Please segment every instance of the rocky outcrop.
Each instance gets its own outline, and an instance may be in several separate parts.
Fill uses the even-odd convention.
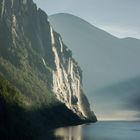
[[[83,119],[92,119],[94,115],[91,111],[89,105],[88,101],[83,93],[82,86],[82,71],[75,60],[72,58],[72,54],[71,52],[63,43],[60,35],[53,31],[52,27],[50,27],[51,41],[53,54],[54,56],[55,68],[56,69],[52,70],[52,79],[53,83],[52,84],[52,89],[55,94],[57,98],[57,99],[66,104],[66,106],[74,112]]]
[[[22,66],[28,72],[28,68],[32,68],[36,69],[36,73],[41,80],[46,84],[48,88],[55,96],[59,101],[63,103],[83,120],[97,121],[94,113],[90,110],[90,106],[86,97],[83,92],[82,87],[82,72],[80,68],[77,63],[72,56],[72,52],[65,46],[60,35],[55,32],[48,21],[46,13],[40,9],[39,10],[32,0],[0,0],[0,38],[1,44],[0,49],[2,50],[0,54],[3,59],[10,61],[11,64],[18,68]],[[17,53],[20,49],[25,52]],[[36,55],[35,61],[32,54]],[[16,85],[19,84],[14,84],[20,89],[22,88]],[[14,50],[14,54],[13,51],[8,50]]]

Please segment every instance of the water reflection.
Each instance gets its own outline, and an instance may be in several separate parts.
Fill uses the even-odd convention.
[[[55,130],[54,131],[53,136],[56,137],[50,140],[140,140],[140,122],[125,122],[120,121],[116,122],[99,122],[88,125],[89,124],[76,126],[60,128]]]
[[[84,140],[82,139],[83,135],[82,137],[83,133],[83,127],[84,129],[85,125],[77,125],[79,126],[68,127],[56,129],[54,132],[54,136],[56,137],[56,140]]]

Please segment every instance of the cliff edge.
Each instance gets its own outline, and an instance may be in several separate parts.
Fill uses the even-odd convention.
[[[61,126],[81,123],[88,122],[96,122],[96,117],[92,111],[91,111],[89,103],[82,89],[82,71],[72,56],[72,53],[63,42],[61,36],[57,33],[53,29],[48,21],[48,18],[45,12],[40,9],[34,4],[32,0],[0,0],[0,72],[1,76],[9,82],[9,85],[14,87],[16,92],[16,98],[20,99],[12,103],[27,111],[39,112],[39,116],[33,119],[41,118],[40,121],[41,125],[45,124],[46,128],[51,126],[56,127]],[[11,91],[7,90],[5,92],[1,89],[1,96],[0,100],[6,101],[3,106],[9,101],[5,98],[4,93],[6,93],[8,98],[12,99],[11,95]],[[40,114],[40,109],[42,110],[43,107],[43,119],[48,123],[41,123],[42,117],[42,113]],[[0,112],[3,116],[2,108]],[[8,106],[12,104],[8,102]],[[61,118],[65,117],[65,121]],[[29,115],[30,113],[25,115]]]

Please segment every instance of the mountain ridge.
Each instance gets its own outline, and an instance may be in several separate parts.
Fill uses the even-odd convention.
[[[68,17],[71,16],[75,18],[76,19],[80,19],[81,20],[82,19],[83,21],[83,23],[87,23],[90,27],[91,28],[94,26],[95,30],[105,31],[103,32],[111,36],[118,38],[118,37],[115,36],[110,33],[99,28],[97,26],[91,25],[93,24],[85,20],[80,17],[69,13],[57,13],[55,14],[49,15],[50,21],[51,23],[51,18],[52,20],[54,15],[55,17],[58,16],[66,16],[67,14]],[[123,38],[122,37],[122,39],[123,39]]]
[[[88,21],[78,16],[70,13],[63,12],[61,13],[57,13],[50,15],[47,16],[50,18],[50,23],[52,18],[53,20],[53,16],[63,16],[67,15],[68,16],[72,16],[77,19],[77,18],[81,20],[82,19],[83,21],[84,22],[88,24],[92,27],[94,26],[94,28],[96,28],[98,30],[102,31],[107,34],[109,34],[109,35],[119,39],[129,39],[140,40],[139,38],[133,37],[118,37],[104,30],[99,27],[94,25]]]

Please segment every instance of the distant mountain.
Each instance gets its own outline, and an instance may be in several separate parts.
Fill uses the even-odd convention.
[[[113,104],[114,105],[120,110],[126,109],[124,110],[129,111],[133,111],[137,114],[139,115],[140,114],[139,109],[140,111],[140,77],[134,77],[136,78],[131,78],[121,82],[114,84],[111,85],[100,89],[96,91],[96,94],[100,94],[101,98],[100,100],[98,97],[98,100],[102,101],[102,99],[105,101],[106,106],[112,106],[109,108],[114,108]],[[137,118],[139,118],[139,116],[134,116]]]
[[[48,18],[45,12],[37,8],[36,4],[34,4],[32,0],[0,0],[0,139],[22,140],[29,139],[38,140],[49,129],[62,126],[69,125],[79,124],[87,122],[96,122],[96,117],[90,109],[90,105],[82,89],[82,71],[75,60],[72,56],[72,52],[65,46],[60,35],[53,29],[48,21]]]
[[[73,15],[62,13],[58,14],[56,14],[49,17],[49,20],[54,28],[60,33],[64,41],[70,48],[73,52],[74,57],[75,57],[82,69],[84,73],[83,81],[84,83],[84,88],[90,93],[94,92],[92,91],[103,87],[111,85],[109,84],[117,83],[120,81],[130,78],[135,77],[140,75],[140,64],[138,60],[140,60],[140,54],[139,56],[140,48],[140,40],[133,38],[128,38],[120,39],[94,26],[82,19]]]

